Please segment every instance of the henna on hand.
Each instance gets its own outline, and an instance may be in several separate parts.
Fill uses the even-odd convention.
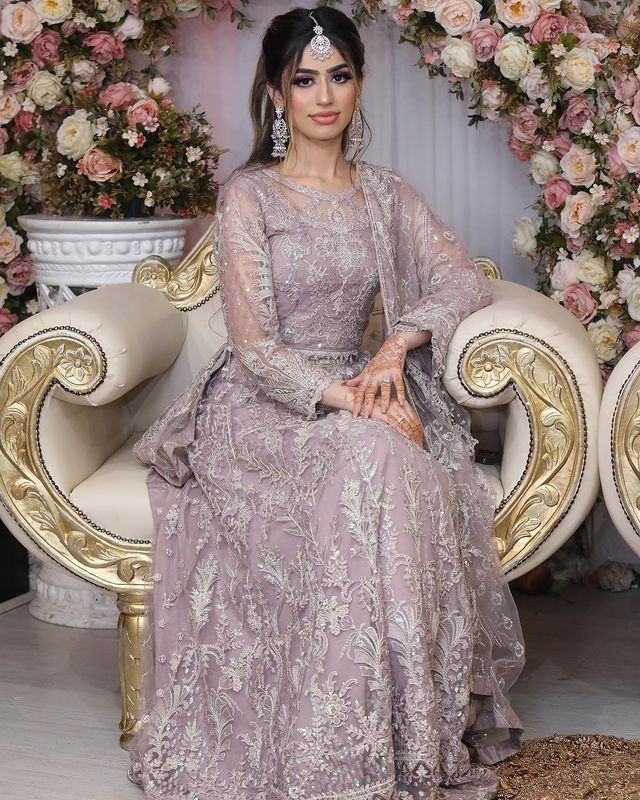
[[[403,377],[403,373],[407,350],[407,341],[401,332],[390,335],[358,376],[345,382],[346,385],[355,388],[353,408],[354,418],[362,411],[363,415],[368,418],[371,414],[380,389],[381,409],[386,412],[390,408],[392,382],[395,387],[397,400],[403,407],[405,403],[405,391]]]
[[[371,418],[378,419],[388,424],[408,439],[414,442],[420,447],[424,447],[424,434],[421,420],[415,411],[411,403],[407,402],[402,406],[396,398],[392,399],[387,410],[383,410],[380,398],[376,398]]]

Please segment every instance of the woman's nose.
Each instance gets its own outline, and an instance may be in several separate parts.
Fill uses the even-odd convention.
[[[317,100],[318,103],[322,105],[330,105],[333,101],[333,97],[330,85],[328,80],[321,80],[319,86]]]

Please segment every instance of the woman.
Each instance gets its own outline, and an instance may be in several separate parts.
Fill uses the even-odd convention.
[[[494,798],[498,780],[487,767],[470,767],[469,748],[483,763],[493,763],[517,750],[520,725],[505,696],[522,667],[523,649],[516,610],[500,568],[493,539],[494,497],[475,465],[467,416],[444,391],[440,381],[448,340],[462,318],[491,301],[486,280],[459,242],[412,187],[391,170],[361,162],[363,46],[355,26],[343,13],[326,6],[312,11],[298,8],[275,18],[265,33],[251,100],[256,142],[249,161],[222,187],[215,224],[215,245],[229,342],[143,437],[135,452],[151,468],[148,483],[156,526],[153,687],[134,748],[132,776],[153,800],[214,800],[462,798]],[[377,291],[382,290],[387,336],[374,358],[360,346]]]

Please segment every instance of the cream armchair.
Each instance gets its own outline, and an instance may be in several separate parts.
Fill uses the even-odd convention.
[[[636,554],[640,554],[640,345],[635,345],[624,356],[614,368],[608,380],[603,394],[598,433],[599,466],[604,500],[615,527]]]
[[[0,515],[8,527],[32,552],[117,595],[122,698],[121,743],[126,747],[137,727],[140,678],[140,647],[145,628],[144,597],[148,585],[154,532],[145,481],[146,470],[133,456],[132,445],[226,339],[210,242],[209,230],[190,254],[173,272],[156,256],[139,263],[132,285],[111,286],[91,292],[20,323],[0,339]],[[445,380],[449,392],[472,412],[474,430],[491,462],[481,465],[496,491],[496,537],[504,568],[510,579],[523,574],[556,550],[580,524],[594,501],[598,484],[595,444],[600,378],[590,341],[581,325],[557,304],[527,288],[500,280],[494,262],[479,260],[492,277],[494,303],[466,319],[456,332],[449,348]],[[375,350],[382,337],[380,307],[374,309],[364,343]]]

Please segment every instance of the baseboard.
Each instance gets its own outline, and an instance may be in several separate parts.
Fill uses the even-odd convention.
[[[28,592],[1,603],[0,604],[0,615],[11,611],[21,606],[26,604],[32,599],[32,592]]]

